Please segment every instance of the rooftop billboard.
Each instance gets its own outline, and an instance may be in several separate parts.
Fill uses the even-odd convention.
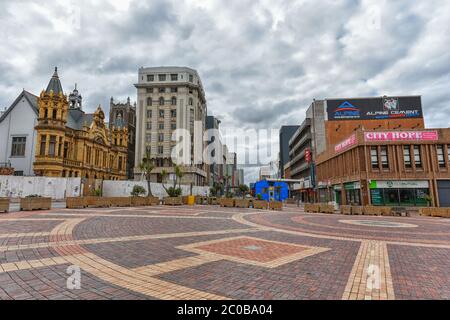
[[[326,99],[328,120],[369,120],[384,119],[419,118],[423,117],[422,113],[421,96],[410,96],[406,97],[390,97],[368,98],[344,99]]]

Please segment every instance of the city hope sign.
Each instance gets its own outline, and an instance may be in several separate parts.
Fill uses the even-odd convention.
[[[431,131],[396,131],[364,132],[364,138],[366,142],[381,141],[438,141],[438,132],[435,130]]]

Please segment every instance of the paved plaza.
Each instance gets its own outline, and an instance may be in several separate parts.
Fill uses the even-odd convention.
[[[130,208],[82,209],[78,210],[57,208],[50,211],[18,212],[0,215],[0,299],[450,299],[450,220],[428,217],[387,217],[332,215],[303,212],[302,208],[288,206],[281,212],[211,206],[176,207],[154,206]]]

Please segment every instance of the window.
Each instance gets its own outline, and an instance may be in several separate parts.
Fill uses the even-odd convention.
[[[174,107],[177,103],[177,101],[176,97],[172,97],[171,99],[171,103]]]
[[[149,93],[153,93],[153,88],[146,88],[146,92]]]
[[[164,140],[164,134],[163,133],[159,133],[158,140],[159,142],[163,142]]]
[[[171,87],[170,90],[171,93],[175,93],[178,92],[178,88],[176,87]]]
[[[159,93],[165,93],[165,88],[164,87],[160,87],[159,89]]]
[[[160,130],[164,130],[164,123],[162,122],[159,123],[159,128]]]
[[[120,155],[118,158],[118,170],[121,171],[122,171],[122,158]]]
[[[171,130],[175,130],[176,128],[176,123],[171,123]]]
[[[420,150],[420,146],[416,145],[414,145],[414,157],[415,167],[418,168],[422,168],[421,154]]]
[[[370,150],[371,154],[371,162],[372,168],[376,168],[375,169],[379,167],[378,156],[378,150],[376,146],[372,146]]]
[[[21,157],[25,156],[26,137],[13,137],[12,139],[12,143],[11,156],[14,157]]]
[[[160,109],[162,110],[159,110],[159,116],[160,118],[164,118],[164,110]]]
[[[55,109],[53,109],[53,112],[52,119],[56,119],[57,117],[57,110]]]
[[[58,153],[58,157],[61,157],[61,153],[63,148],[62,145],[63,147],[63,138],[61,137],[59,138]]]
[[[160,97],[159,102],[160,105],[164,105],[164,98],[162,97]]]
[[[145,138],[146,136],[145,140],[146,138],[146,142],[151,142],[151,134],[146,134]]]
[[[438,164],[441,168],[445,167],[444,150],[444,146],[442,145],[437,145],[437,152]]]
[[[64,152],[63,154],[64,158],[68,158],[68,153],[69,147],[68,142],[64,142]]]
[[[381,164],[383,169],[387,169],[389,168],[388,155],[387,146],[381,146],[380,151],[381,160]]]
[[[404,160],[405,168],[411,168],[411,158],[410,147],[409,145],[405,145],[403,150]]]
[[[189,94],[193,94],[193,89],[191,88],[189,88]]]
[[[447,159],[449,163],[450,161],[450,145],[447,145]]]
[[[171,112],[171,118],[175,118],[176,116],[176,109],[172,109]]]
[[[193,75],[189,74],[189,82],[192,82],[193,84]]]
[[[152,116],[152,110],[147,110],[147,118],[151,118]]]
[[[154,75],[147,75],[147,81],[154,81]]]
[[[56,137],[56,136],[51,135],[53,136],[50,136],[49,143],[49,148],[48,155],[51,156],[55,156]]]
[[[152,128],[151,122],[147,122],[146,127],[147,130],[151,130]]]
[[[147,106],[152,106],[152,99],[153,98],[149,97],[147,99]]]
[[[193,99],[191,98],[189,98],[189,105],[192,106],[193,104]]]
[[[14,176],[23,176],[24,175],[24,171],[14,171]]]
[[[178,74],[171,74],[170,77],[171,77],[171,81],[177,81],[178,79]]]
[[[163,154],[164,149],[163,146],[158,146],[158,154]]]
[[[166,81],[166,75],[165,74],[161,74],[159,75],[158,76],[158,80],[161,81]]]

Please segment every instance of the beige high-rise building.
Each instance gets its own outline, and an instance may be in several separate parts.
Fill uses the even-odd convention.
[[[139,78],[136,85],[138,101],[136,131],[135,179],[141,179],[142,174],[138,167],[148,150],[156,167],[152,172],[152,182],[162,182],[161,171],[166,170],[169,174],[169,178],[173,178],[170,174],[174,172],[174,166],[171,155],[176,142],[172,140],[172,134],[175,129],[184,129],[189,130],[191,137],[191,159],[193,164],[194,146],[194,125],[197,120],[201,125],[201,135],[205,130],[205,124],[207,109],[205,94],[200,78],[196,70],[185,67],[153,67],[145,68],[141,67],[138,74]],[[182,165],[183,175],[181,183],[203,186],[207,184],[207,179],[206,165],[202,164]],[[202,138],[201,143],[204,149],[206,145]]]

